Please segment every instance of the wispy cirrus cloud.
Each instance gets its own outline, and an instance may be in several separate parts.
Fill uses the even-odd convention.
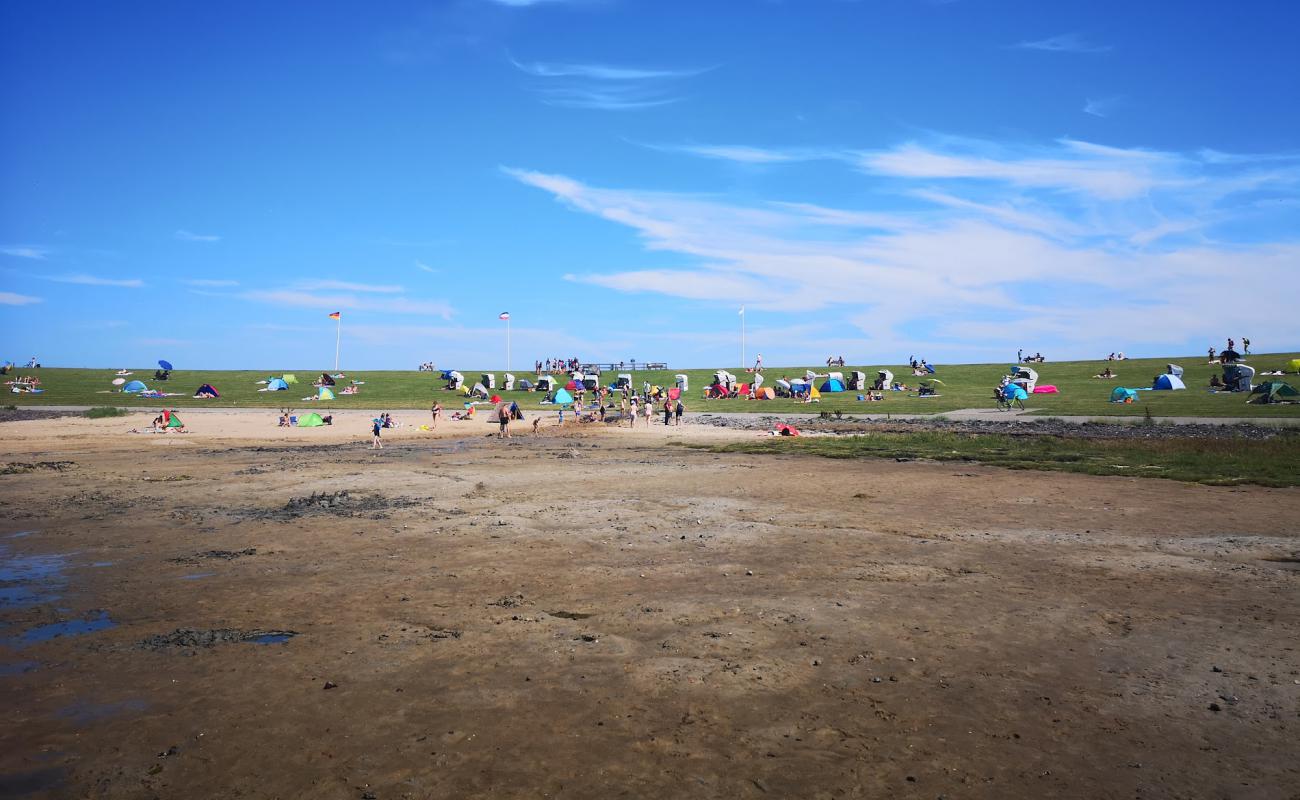
[[[636,67],[583,63],[521,62],[511,58],[509,62],[522,72],[541,81],[534,89],[540,101],[548,105],[571,108],[605,110],[634,110],[674,104],[684,99],[672,89],[675,82],[708,71],[713,68],[673,69],[653,67]]]
[[[547,192],[577,212],[598,216],[637,234],[646,252],[670,254],[672,266],[621,270],[616,267],[565,278],[624,292],[648,293],[771,311],[838,309],[878,348],[917,346],[978,356],[983,342],[1002,342],[1013,329],[1017,338],[1049,337],[1080,354],[1103,348],[1119,329],[1127,339],[1158,343],[1184,343],[1216,315],[1224,279],[1265,306],[1271,341],[1300,340],[1300,325],[1271,286],[1293,285],[1300,236],[1236,238],[1253,215],[1290,213],[1300,223],[1300,206],[1257,205],[1261,187],[1272,197],[1300,198],[1300,158],[1234,158],[1105,146],[1070,139],[1037,146],[945,138],[931,143],[906,143],[845,159],[880,187],[924,202],[906,211],[824,207],[801,203],[730,201],[713,196],[599,187],[562,175],[507,168],[514,179]]]
[[[107,278],[84,273],[73,273],[60,275],[40,276],[44,279],[56,282],[81,285],[127,288],[142,288],[145,284],[141,279],[123,279]]]
[[[1081,53],[1100,53],[1112,50],[1113,46],[1091,43],[1077,33],[1066,33],[1038,40],[1022,41],[1013,46],[1020,49],[1054,52]]]
[[[571,2],[575,0],[486,0],[486,2],[497,5],[509,7],[523,8],[547,4],[553,4]]]
[[[413,263],[418,269],[424,272],[434,274],[438,273],[439,270],[421,261],[417,260]]]
[[[219,235],[194,233],[187,230],[182,229],[176,231],[173,235],[174,238],[181,241],[210,243],[219,241],[223,238]]]
[[[770,148],[742,145],[686,144],[685,145],[641,144],[641,146],[664,152],[677,152],[704,158],[733,162],[742,164],[763,165],[834,159],[843,160],[849,156],[842,151],[830,149],[796,148]]]
[[[239,285],[239,281],[228,279],[188,279],[183,281],[186,285],[198,287],[211,288],[221,288],[234,287]]]
[[[28,245],[7,245],[0,248],[0,253],[13,257],[37,260],[45,260],[48,256],[50,251],[46,248]]]
[[[364,294],[333,293],[286,288],[282,289],[254,290],[242,292],[237,296],[243,299],[275,305],[315,309],[324,313],[339,311],[365,311],[385,313],[431,316],[449,320],[455,312],[450,303],[439,300],[429,300],[401,297],[375,296]]]
[[[42,298],[14,293],[8,292],[0,292],[0,305],[23,306],[43,302]]]
[[[1083,108],[1083,112],[1101,118],[1105,118],[1111,115],[1121,102],[1122,98],[1118,96],[1113,96],[1094,99],[1087,99]]]
[[[296,288],[304,290],[316,291],[325,290],[336,290],[354,292],[389,294],[399,294],[405,291],[404,287],[397,285],[373,284],[360,283],[329,279],[315,279],[306,281],[301,281],[296,284]]]

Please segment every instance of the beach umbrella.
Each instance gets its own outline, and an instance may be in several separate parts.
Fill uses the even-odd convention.
[[[173,367],[171,363],[165,360],[160,360],[156,363],[163,369],[169,371],[173,370]]]
[[[121,386],[126,382],[124,378],[117,378],[112,381],[112,385],[117,386]]]

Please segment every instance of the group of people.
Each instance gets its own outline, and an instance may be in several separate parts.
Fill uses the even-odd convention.
[[[1106,360],[1109,361],[1121,361],[1126,360],[1126,355],[1122,352],[1114,352],[1110,353]]]
[[[566,359],[562,358],[552,358],[541,360],[535,362],[535,373],[539,376],[545,373],[571,372],[580,369],[581,361],[576,357]]]
[[[826,359],[826,367],[835,366],[844,367],[846,363],[844,356],[840,355],[841,356],[831,356]]]
[[[6,383],[11,387],[11,392],[16,393],[32,392],[38,388],[41,382],[40,379],[34,376],[18,376],[14,379]]]
[[[1017,359],[1017,363],[1041,363],[1045,362],[1045,357],[1039,352],[1037,352],[1032,355],[1026,356],[1022,348],[1018,350]]]
[[[436,365],[432,361],[428,362],[423,362],[418,366],[418,371],[423,372],[432,372],[437,371]]]
[[[1226,349],[1216,357],[1216,350],[1212,345],[1208,349],[1208,357],[1210,362],[1218,361],[1221,363],[1227,363],[1237,357],[1245,355],[1250,355],[1250,347],[1251,343],[1249,338],[1243,336],[1241,341],[1242,349],[1240,353],[1236,352],[1235,341],[1232,337],[1228,337]]]
[[[919,361],[913,356],[909,356],[909,362],[914,376],[923,376],[935,373],[935,368],[931,365],[922,357]]]

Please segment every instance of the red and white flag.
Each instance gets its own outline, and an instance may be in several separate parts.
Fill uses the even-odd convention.
[[[510,316],[509,312],[502,312],[499,316],[499,320],[509,320]]]

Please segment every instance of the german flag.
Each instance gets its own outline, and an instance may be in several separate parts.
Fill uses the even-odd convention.
[[[337,320],[341,319],[341,312],[335,312],[328,314],[329,318]]]

